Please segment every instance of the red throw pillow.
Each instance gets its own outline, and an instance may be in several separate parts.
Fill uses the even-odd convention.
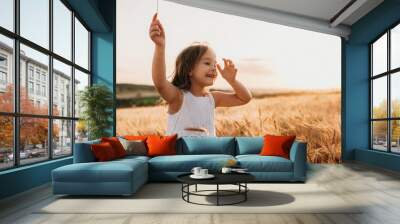
[[[101,140],[101,142],[106,142],[110,143],[115,152],[115,154],[117,157],[118,158],[124,157],[126,156],[126,152],[123,146],[120,142],[118,138],[116,137],[103,137]]]
[[[260,153],[260,155],[265,156],[280,156],[289,159],[290,157],[290,149],[292,145],[296,138],[296,136],[280,136],[268,135],[268,134],[264,136],[264,142],[263,147]]]
[[[148,149],[148,156],[155,157],[153,156],[170,155],[175,155],[176,153],[176,146],[177,134],[170,136],[148,136],[146,141]]]
[[[112,160],[117,158],[117,155],[116,157],[115,152],[110,143],[106,142],[104,142],[97,144],[93,144],[91,145],[91,149],[97,161],[107,161]]]

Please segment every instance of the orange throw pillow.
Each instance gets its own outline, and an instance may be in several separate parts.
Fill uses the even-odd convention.
[[[126,152],[123,146],[120,142],[118,138],[116,137],[103,137],[101,140],[101,142],[106,142],[110,143],[114,151],[117,158],[125,157],[126,156]]]
[[[176,153],[176,146],[177,134],[170,136],[148,136],[146,141],[148,149],[148,156],[155,157],[153,156],[170,155],[175,155]]]
[[[289,159],[290,157],[290,149],[292,145],[296,138],[296,136],[280,136],[268,135],[268,134],[264,136],[264,142],[263,147],[260,153],[260,155],[265,156],[280,156]]]
[[[91,145],[91,149],[96,159],[96,160],[101,162],[103,161],[107,161],[112,160],[117,158],[117,155],[116,157],[115,152],[110,143],[106,142],[104,142],[97,144],[93,144]]]

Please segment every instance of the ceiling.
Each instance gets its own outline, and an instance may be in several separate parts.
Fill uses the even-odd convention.
[[[330,34],[348,38],[351,32],[351,26],[363,16],[384,1],[382,0],[166,0],[168,1],[209,10],[245,17],[288,26],[295,27],[318,32]]]

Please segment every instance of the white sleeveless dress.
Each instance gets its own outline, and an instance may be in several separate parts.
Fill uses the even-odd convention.
[[[208,93],[207,96],[196,97],[189,91],[183,91],[183,101],[180,110],[172,115],[168,113],[167,124],[167,135],[172,135],[176,133],[178,137],[189,136],[215,136],[214,116],[215,108],[215,104],[214,99],[211,93]],[[185,128],[205,128],[208,132],[193,131],[189,130],[185,130]]]

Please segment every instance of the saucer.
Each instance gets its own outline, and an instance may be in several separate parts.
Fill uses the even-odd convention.
[[[250,173],[246,170],[233,170],[232,172],[237,173],[246,174]]]
[[[210,179],[215,177],[215,176],[211,174],[203,175],[195,175],[193,174],[189,176],[194,179]]]

